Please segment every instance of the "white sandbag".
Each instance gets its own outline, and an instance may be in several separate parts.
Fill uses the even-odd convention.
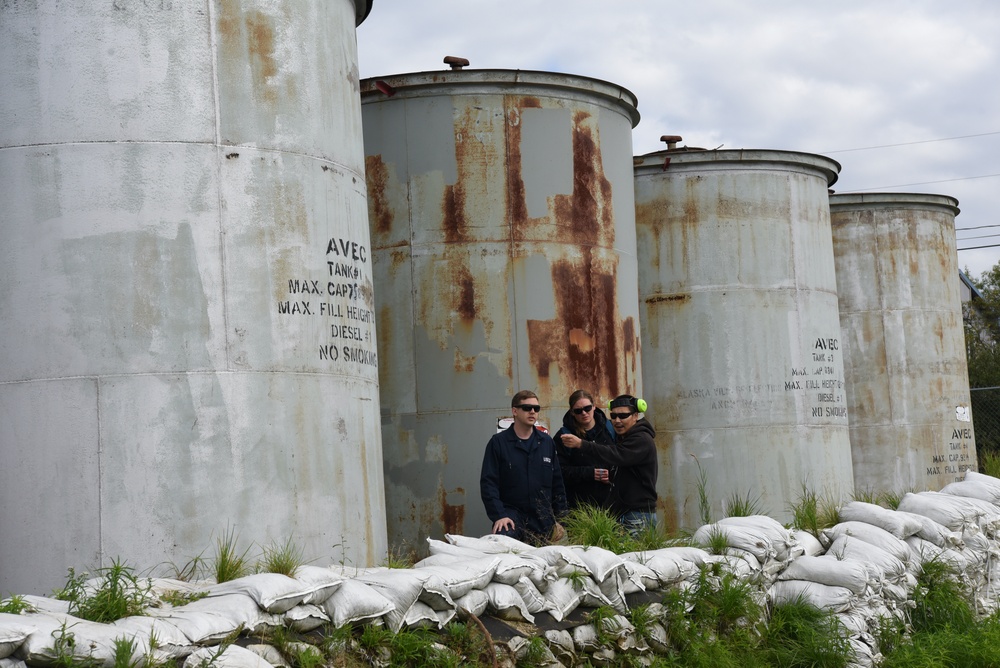
[[[115,652],[115,641],[124,635],[121,630],[110,625],[87,621],[61,613],[30,613],[20,616],[33,630],[20,644],[13,656],[33,665],[49,665],[57,658],[56,644],[59,638],[72,636],[72,642],[64,642],[60,651],[69,653],[76,661],[93,660],[108,666],[113,665]],[[148,638],[134,637],[135,645],[132,657],[132,661],[139,662],[148,651]]]
[[[609,575],[622,567],[623,561],[617,554],[601,547],[593,546],[584,547],[580,546],[569,546],[572,551],[585,565],[587,570],[598,583],[603,582]]]
[[[577,582],[581,596],[579,605],[583,607],[593,607],[610,606],[613,604],[602,591],[602,587],[591,576],[578,579]],[[618,605],[619,607],[623,604],[619,599]],[[614,582],[610,579],[605,582]]]
[[[273,668],[272,664],[268,663],[264,658],[253,652],[237,645],[229,645],[225,647],[207,647],[201,648],[189,655],[184,663],[182,668],[198,668],[202,666],[210,666],[214,668]]]
[[[321,567],[309,565],[303,565],[296,569],[294,579],[300,582],[305,590],[311,592],[303,599],[302,604],[310,604],[319,605],[340,586],[344,578],[339,574],[327,567]]]
[[[636,561],[627,560],[623,559],[623,568],[625,576],[623,580],[626,595],[649,589],[660,589],[660,583],[659,577],[655,571],[647,566]]]
[[[463,596],[455,600],[457,610],[463,610],[475,616],[479,617],[486,611],[489,601],[489,597],[486,592],[480,589],[473,589]]]
[[[775,558],[777,554],[777,550],[767,535],[763,532],[738,526],[715,523],[701,526],[694,534],[691,539],[694,544],[707,548],[711,546],[713,539],[718,536],[725,536],[727,546],[751,552],[760,562]]]
[[[341,585],[321,606],[329,617],[336,628],[347,625],[379,618],[394,610],[394,604],[375,589],[365,583],[353,580],[345,580]]]
[[[782,561],[787,560],[790,550],[795,546],[795,541],[791,532],[775,519],[764,515],[752,515],[748,516],[737,516],[720,519],[717,524],[725,526],[735,526],[751,531],[759,532],[766,536],[776,551],[775,558]]]
[[[718,564],[723,571],[730,573],[740,579],[746,579],[758,574],[761,571],[759,563],[754,555],[744,550],[739,554],[709,555],[706,559],[706,564]]]
[[[548,604],[549,614],[557,621],[561,621],[581,604],[582,592],[570,579],[560,578],[550,584],[544,595]],[[589,574],[586,579],[590,580]]]
[[[525,605],[520,595],[513,586],[492,581],[484,590],[489,598],[488,611],[495,616],[505,620],[534,622],[534,618]]]
[[[513,538],[499,534],[487,534],[480,538],[449,534],[445,534],[445,540],[454,545],[474,549],[486,553],[526,553],[534,551],[535,547]]]
[[[587,569],[586,563],[571,549],[567,546],[559,545],[548,545],[534,549],[530,554],[543,560],[551,567],[560,572],[564,572],[568,568],[583,570]]]
[[[596,630],[593,625],[587,624],[583,624],[572,628],[572,635],[575,649],[580,656],[585,653],[590,654],[602,647],[602,645],[598,638]]]
[[[923,515],[900,511],[896,511],[900,514],[905,515],[920,522],[920,528],[914,535],[931,542],[940,547],[944,548],[959,547],[963,544],[960,532],[952,531],[942,524],[931,518]]]
[[[436,611],[429,606],[419,601],[415,601],[407,610],[402,619],[401,628],[410,629],[419,628],[437,630],[441,628],[440,620]],[[454,617],[454,611],[450,612]],[[389,615],[385,617],[388,619]]]
[[[537,586],[542,586],[546,578],[546,573],[550,567],[541,559],[528,554],[503,553],[492,555],[497,561],[497,566],[492,581],[502,584],[513,585],[523,576],[527,576]]]
[[[847,588],[825,585],[820,583],[801,580],[780,580],[775,582],[768,591],[768,596],[775,606],[793,603],[799,600],[819,609],[834,612],[843,612],[849,610],[858,603],[857,597]]]
[[[845,521],[822,531],[822,540],[829,545],[842,535],[851,536],[865,542],[876,546],[888,552],[901,561],[905,563],[910,559],[910,550],[903,540],[894,536],[887,531],[877,526],[858,521]]]
[[[888,532],[896,538],[904,539],[915,534],[921,530],[922,523],[909,513],[903,513],[874,504],[858,501],[852,501],[839,508],[839,518],[841,522],[856,521],[876,526]]]
[[[909,493],[905,494],[898,505],[899,510],[929,517],[953,531],[961,531],[965,524],[971,524],[981,526],[982,512],[965,497],[960,497],[928,491],[929,492]]]
[[[432,576],[429,572],[413,569],[389,569],[382,572],[366,573],[359,576],[355,581],[364,583],[374,589],[393,604],[393,610],[385,613],[384,618],[387,628],[396,633],[402,629],[409,609],[418,601],[424,586],[424,582]]]
[[[23,622],[19,615],[4,613],[0,613],[0,659],[6,658],[16,651],[28,636],[34,631],[34,627],[28,625]]]
[[[0,668],[27,668],[27,664],[22,660],[12,657],[0,659]]]
[[[963,573],[969,568],[969,562],[963,554],[953,549],[944,549],[929,541],[923,539],[918,536],[911,536],[905,540],[911,551],[914,560],[921,565],[932,561],[943,562],[955,569],[957,573]]]
[[[972,469],[967,469],[965,475],[964,480],[977,482],[977,483],[988,486],[995,490],[998,493],[1000,493],[1000,478],[980,473]]]
[[[846,588],[856,595],[863,595],[868,587],[874,583],[870,582],[868,568],[864,563],[853,559],[838,559],[832,556],[802,556],[790,563],[785,570],[778,575],[778,580],[796,580],[811,581],[830,586]]]
[[[483,558],[487,553],[471,548],[456,545],[443,541],[427,538],[428,549],[431,556],[442,555],[449,555],[469,559]]]
[[[154,663],[161,664],[170,660],[184,657],[191,653],[196,648],[185,633],[169,620],[145,615],[127,617],[113,621],[110,625],[119,629],[121,634],[127,637],[142,637],[148,641],[155,636],[156,642],[156,647],[153,651]]]
[[[32,612],[45,613],[50,613],[69,614],[70,605],[70,601],[56,599],[51,597],[46,597],[34,595],[21,595],[22,600],[29,606],[28,610]]]
[[[259,573],[212,585],[205,589],[210,597],[223,596],[233,594],[245,594],[251,596],[261,608],[272,613],[282,613],[302,602],[320,587],[304,583],[282,574],[272,573]]]
[[[595,582],[601,593],[604,598],[611,607],[621,614],[627,614],[628,610],[628,606],[625,597],[625,589],[623,585],[620,571],[613,571],[601,582]]]
[[[513,585],[515,589],[522,598],[528,611],[533,615],[548,610],[550,606],[547,600],[533,583],[524,575]]]
[[[620,555],[627,569],[630,563],[639,564],[650,571],[656,576],[658,584],[654,585],[652,583],[644,582],[648,589],[655,589],[664,588],[682,579],[693,572],[695,568],[691,563],[669,554],[658,554],[654,551],[627,553]]]
[[[146,611],[147,615],[167,620],[187,636],[191,643],[209,645],[218,643],[235,630],[242,627],[248,632],[253,632],[266,627],[277,627],[283,623],[280,617],[263,611],[251,595],[240,593],[231,594],[214,596],[189,603],[183,606],[163,609],[151,608]]]
[[[900,560],[881,548],[848,535],[841,535],[829,547],[827,554],[839,559],[853,559],[864,563],[869,569],[869,577],[877,577],[881,580],[898,581],[904,578],[906,573],[906,565]]]
[[[805,530],[800,529],[793,532],[794,537],[798,545],[802,547],[804,556],[818,556],[826,551],[820,540],[811,533]]]
[[[494,577],[500,560],[492,555],[475,559],[452,561],[441,565],[433,564],[425,564],[426,559],[416,565],[413,569],[426,571],[430,573],[431,577],[428,581],[428,586],[436,584],[445,589],[450,597],[454,600],[464,596],[474,589],[483,589]]]
[[[329,617],[319,605],[311,604],[301,604],[283,613],[282,618],[284,626],[300,633],[307,633],[318,628],[331,621]]]
[[[1000,491],[991,485],[977,481],[967,480],[953,482],[941,488],[940,493],[963,497],[972,498],[986,501],[994,505],[1000,502]]]

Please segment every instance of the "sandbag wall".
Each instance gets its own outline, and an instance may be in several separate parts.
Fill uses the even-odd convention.
[[[161,579],[150,580],[155,601],[169,591],[208,596],[177,608],[161,602],[144,614],[103,625],[68,616],[67,602],[33,596],[24,597],[32,609],[22,614],[0,614],[0,668],[51,663],[61,628],[73,631],[75,656],[109,662],[115,638],[134,637],[137,656],[149,651],[156,660],[201,661],[206,650],[241,628],[248,634],[284,626],[303,633],[326,624],[382,624],[394,631],[416,628],[440,629],[460,614],[490,615],[509,620],[536,622],[542,613],[563,621],[579,607],[610,606],[618,615],[601,622],[603,635],[612,634],[614,646],[599,643],[595,628],[584,619],[570,628],[545,631],[544,639],[555,660],[568,667],[589,659],[609,661],[619,653],[649,655],[668,650],[662,607],[653,602],[648,609],[654,620],[646,640],[636,635],[625,616],[636,595],[705,585],[729,574],[754,585],[761,600],[779,604],[800,599],[837,615],[855,652],[855,665],[872,666],[880,656],[874,632],[887,617],[905,622],[912,606],[912,593],[923,564],[933,559],[951,564],[973,597],[977,613],[985,615],[997,610],[1000,597],[1000,504],[1000,479],[968,471],[963,481],[951,483],[940,491],[905,494],[896,511],[855,500],[839,508],[840,523],[816,535],[789,529],[767,516],[733,517],[700,527],[693,536],[691,545],[618,555],[597,547],[557,545],[535,548],[508,538],[491,535],[477,538],[449,534],[446,541],[427,539],[431,555],[408,569],[301,566],[293,576],[259,574],[220,584]],[[225,650],[266,667],[269,649],[260,647],[256,656],[236,646]],[[723,535],[727,546],[719,555],[708,552]],[[152,633],[158,638],[154,648],[148,644]],[[524,643],[515,639],[513,652]]]

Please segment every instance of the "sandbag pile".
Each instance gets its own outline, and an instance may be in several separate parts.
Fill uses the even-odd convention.
[[[973,595],[980,615],[996,611],[1000,600],[1000,480],[969,471],[964,479],[936,492],[906,493],[896,510],[854,500],[839,508],[839,523],[817,535],[787,528],[767,516],[731,517],[699,528],[692,537],[693,547],[672,547],[617,555],[603,548],[562,545],[536,547],[502,536],[470,537],[446,534],[445,540],[428,539],[429,556],[408,569],[300,566],[293,577],[266,572],[223,583],[155,579],[139,580],[149,588],[150,604],[144,614],[101,625],[71,616],[66,601],[36,596],[21,597],[31,607],[22,614],[0,613],[0,668],[51,665],[57,657],[95,660],[111,667],[118,638],[133,639],[134,658],[196,666],[208,659],[221,668],[265,668],[281,661],[270,656],[265,645],[254,651],[220,643],[238,633],[253,634],[281,627],[304,633],[326,625],[380,624],[395,632],[417,628],[440,629],[458,617],[490,615],[508,621],[534,623],[542,613],[549,615],[564,628],[543,632],[552,665],[609,664],[621,653],[643,657],[667,650],[666,631],[660,622],[638,635],[627,620],[631,594],[695,587],[704,573],[727,573],[752,583],[763,601],[779,604],[801,600],[838,616],[855,651],[855,666],[874,666],[880,657],[875,631],[886,617],[906,623],[919,573],[933,559],[955,566],[956,577]],[[593,624],[578,614],[579,623],[567,628],[569,616],[579,607],[612,609]],[[176,607],[162,601],[167,592],[199,599]],[[651,619],[665,620],[658,602],[648,607]],[[526,641],[517,637],[508,644],[514,654],[524,649]]]

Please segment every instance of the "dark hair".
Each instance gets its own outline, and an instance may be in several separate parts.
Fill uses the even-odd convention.
[[[640,412],[637,405],[637,400],[634,396],[625,394],[626,395],[620,395],[610,402],[609,409],[621,407],[626,407],[630,408],[631,412],[634,413]]]
[[[587,391],[582,389],[578,389],[572,393],[569,397],[569,408],[573,408],[575,403],[579,401],[581,398],[585,398],[589,399],[593,403],[595,402],[593,395]]]
[[[572,409],[575,403],[581,399],[586,398],[590,400],[591,404],[595,404],[595,400],[591,393],[582,389],[578,389],[571,394],[569,398],[569,408]],[[586,435],[586,430],[573,419],[572,424],[575,426],[573,430],[576,436],[580,437],[582,440]],[[597,410],[595,405],[593,410]]]
[[[527,390],[521,390],[513,396],[511,404],[512,408],[516,407],[522,403],[525,399],[529,398],[533,398],[538,399],[537,395],[533,391]]]

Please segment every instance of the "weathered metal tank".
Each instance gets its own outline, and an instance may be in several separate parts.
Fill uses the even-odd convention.
[[[309,558],[375,563],[386,553],[375,337],[355,32],[372,0],[202,2],[119,0],[91,4],[8,0],[0,5],[0,204],[0,529],[0,592],[46,593],[65,583],[67,568],[89,569],[119,558],[140,570],[212,555],[218,538],[228,531],[253,559],[261,547],[290,539]]]
[[[838,175],[840,164],[822,156],[778,150],[689,150],[677,148],[635,158],[635,183],[644,391],[657,436],[660,464],[659,487],[663,515],[668,527],[693,527],[701,524],[704,491],[710,514],[717,519],[730,498],[757,500],[764,513],[786,518],[804,489],[841,496],[852,491],[852,473],[841,342],[827,191]]]
[[[479,495],[479,476],[484,450],[501,417],[510,417],[510,397],[521,388],[537,391],[544,409],[541,419],[555,431],[561,424],[569,393],[585,387],[601,400],[640,388],[634,213],[631,171],[631,129],[638,120],[634,95],[619,86],[586,77],[531,71],[461,69],[460,58],[456,70],[382,76],[361,82],[378,327],[388,532],[392,545],[420,549],[426,536],[440,537],[444,532],[487,534],[491,527]]]
[[[934,490],[963,477],[966,469],[977,469],[959,282],[954,219],[959,212],[957,200],[949,196],[906,193],[831,194],[830,206],[840,310],[855,484],[857,488],[879,491]]]

